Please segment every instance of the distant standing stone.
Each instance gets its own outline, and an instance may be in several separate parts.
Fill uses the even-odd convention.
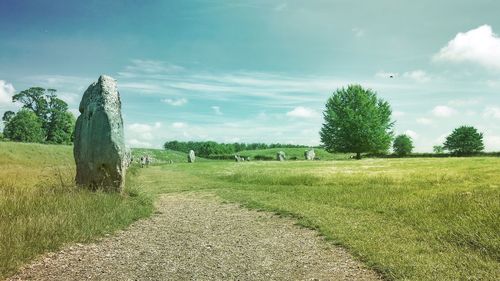
[[[190,150],[188,156],[188,163],[194,163],[195,161],[195,152],[192,150]]]
[[[74,156],[77,168],[76,175],[76,184],[89,187],[94,190],[101,188],[107,191],[112,191],[121,192],[125,183],[125,176],[126,170],[129,160],[124,142],[123,122],[121,112],[121,103],[115,80],[109,76],[101,75],[97,82],[92,83],[85,92],[79,106],[80,115],[77,120],[75,127]]]
[[[279,151],[276,156],[276,159],[279,161],[284,161],[286,160],[286,156],[284,152],[283,151]]]
[[[314,160],[316,155],[315,154],[314,149],[309,149],[311,150],[306,150],[304,153],[305,160]]]

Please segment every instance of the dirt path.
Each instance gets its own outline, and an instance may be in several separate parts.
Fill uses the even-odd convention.
[[[223,204],[210,195],[177,194],[164,196],[157,202],[157,212],[153,217],[136,222],[126,230],[92,244],[74,245],[56,253],[49,254],[23,269],[20,273],[8,280],[380,280],[376,273],[366,269],[343,250],[332,246],[319,237],[316,232],[296,226],[291,219],[280,218],[269,213],[246,210],[232,204]]]

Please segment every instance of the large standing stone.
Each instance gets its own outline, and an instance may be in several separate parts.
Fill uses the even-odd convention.
[[[195,152],[192,150],[190,150],[188,156],[188,163],[194,163],[195,161]]]
[[[314,160],[315,158],[315,154],[314,149],[309,149],[311,150],[306,150],[304,153],[305,160]]]
[[[76,183],[94,189],[102,188],[107,191],[115,191],[119,192],[124,188],[126,168],[128,164],[128,159],[124,141],[123,123],[121,112],[121,103],[115,80],[109,76],[101,75],[97,82],[92,83],[85,92],[82,99],[79,107],[80,115],[76,121],[74,147],[74,156],[77,168],[76,175]]]
[[[284,161],[286,160],[286,156],[284,152],[283,151],[279,151],[276,156],[276,159],[279,161]]]

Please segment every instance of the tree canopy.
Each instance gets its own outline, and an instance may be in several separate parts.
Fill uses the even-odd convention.
[[[4,135],[11,140],[15,141],[24,142],[42,142],[44,139],[44,131],[42,127],[42,123],[35,113],[27,109],[21,109],[18,113],[13,116],[6,124],[4,131]]]
[[[483,134],[477,131],[476,127],[470,126],[462,126],[457,128],[447,137],[443,147],[452,153],[458,155],[469,155],[475,153],[480,152],[484,150],[483,138]]]
[[[370,152],[376,153],[385,152],[389,149],[393,136],[392,128],[394,123],[391,120],[391,109],[389,103],[377,97],[376,93],[369,89],[365,89],[359,85],[349,85],[348,87],[339,89],[328,99],[324,113],[324,122],[320,132],[321,140],[328,152],[335,152],[356,153],[357,158],[361,159],[361,153]]]
[[[39,121],[42,129],[42,138],[35,138],[36,140],[30,139],[30,141],[55,143],[58,144],[68,144],[72,142],[72,136],[74,128],[75,119],[73,115],[69,112],[67,103],[57,97],[55,89],[46,89],[39,87],[32,87],[13,95],[12,102],[20,102],[23,108],[17,113],[10,111],[5,112],[2,119],[5,123],[4,136],[12,140],[23,141],[17,136],[11,135],[15,132],[22,131],[21,127],[18,131],[15,127],[25,123],[19,123],[19,118],[23,120],[31,120],[32,116],[27,116],[25,112],[32,112]],[[24,112],[16,119],[16,122],[12,122],[20,112]]]
[[[410,154],[414,148],[412,138],[405,134],[400,134],[402,135],[399,135],[394,139],[393,146],[394,153],[400,156],[404,156]]]

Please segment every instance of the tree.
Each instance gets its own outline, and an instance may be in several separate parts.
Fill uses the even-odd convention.
[[[454,154],[459,155],[469,155],[475,153],[480,152],[484,150],[483,138],[483,134],[478,132],[477,129],[472,126],[462,126],[455,129],[446,139],[444,144],[444,148]]]
[[[68,106],[67,103],[57,97],[55,89],[46,89],[39,87],[32,87],[17,94],[12,97],[12,102],[19,102],[23,104],[23,109],[31,111],[39,118],[42,123],[42,127],[44,131],[44,137],[42,141],[45,141],[50,143],[67,144],[72,141],[72,135],[74,127],[74,118],[68,110]],[[7,114],[13,114],[13,112],[6,112],[3,118],[4,120],[13,117]]]
[[[67,111],[61,112],[57,111],[57,112],[52,113],[48,127],[47,133],[47,137],[46,141],[51,143],[62,144],[68,144],[72,143],[73,139],[72,138],[76,120],[72,113]]]
[[[436,154],[443,154],[445,149],[444,148],[442,145],[437,145],[433,146],[433,152]]]
[[[361,153],[368,152],[386,152],[389,148],[393,137],[392,128],[395,122],[391,122],[391,112],[390,105],[385,101],[378,98],[375,92],[369,89],[365,89],[358,85],[350,85],[346,88],[339,89],[328,99],[324,113],[324,122],[320,132],[321,141],[324,145],[326,150],[330,152],[355,152],[357,160],[361,158]]]
[[[3,116],[2,119],[2,121],[7,122],[9,122],[11,118],[15,115],[15,112],[11,111],[6,111]]]
[[[413,143],[411,138],[405,134],[400,134],[402,135],[399,135],[394,139],[393,146],[394,153],[400,156],[404,156],[409,154],[411,153],[413,148],[414,148]]]
[[[41,142],[45,139],[44,132],[42,126],[42,122],[38,116],[33,112],[29,110],[25,109],[21,109],[18,113],[13,116],[6,124],[4,131],[4,136],[9,139],[13,141],[28,142]]]

